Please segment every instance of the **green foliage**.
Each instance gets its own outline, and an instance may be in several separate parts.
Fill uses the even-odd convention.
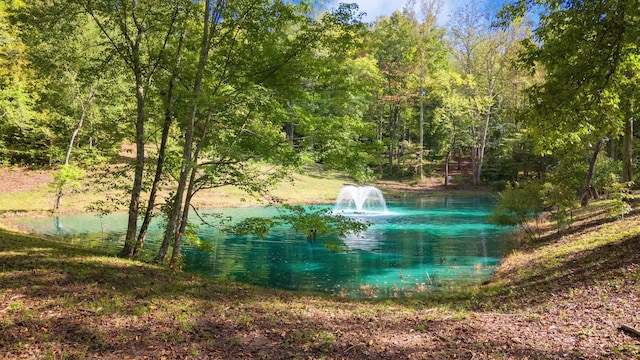
[[[608,157],[604,157],[597,162],[596,167],[594,174],[593,181],[593,185],[596,191],[602,192],[606,191],[608,186],[613,182],[620,182],[620,175],[622,172],[622,163],[619,161],[614,161]]]
[[[521,185],[517,182],[507,185],[506,189],[500,193],[499,202],[488,219],[490,223],[502,226],[521,226],[532,239],[535,235],[535,231],[529,223],[534,220],[537,225],[537,218],[544,209],[544,204],[541,198],[542,183],[535,181],[530,181]]]
[[[540,195],[544,203],[545,209],[551,212],[551,217],[556,220],[558,230],[570,224],[572,210],[576,207],[577,201],[577,197],[583,185],[583,180],[586,174],[581,157],[573,153],[567,152],[562,156],[562,160],[557,162],[545,175],[543,187]]]
[[[183,235],[183,240],[184,238],[186,244],[193,248],[195,248],[205,252],[212,252],[216,250],[216,244],[208,240],[200,238],[198,235],[199,227],[198,225],[192,222],[188,222]]]
[[[305,59],[307,72],[302,74],[301,85],[305,92],[289,102],[290,107],[287,112],[290,121],[286,126],[288,137],[302,155],[325,165],[330,169],[345,171],[362,181],[373,177],[368,165],[375,161],[373,155],[377,152],[376,145],[371,141],[375,136],[375,127],[364,119],[370,104],[380,85],[381,75],[372,56],[361,53],[362,45],[352,43],[361,36],[362,30],[359,26],[350,29],[338,30],[335,36],[322,43],[318,44],[311,58]],[[345,40],[346,35],[350,37],[350,41]]]
[[[270,229],[279,226],[289,226],[297,232],[304,234],[308,240],[324,240],[326,248],[336,251],[341,251],[344,247],[343,238],[352,233],[357,233],[366,230],[370,224],[351,219],[341,215],[332,214],[331,209],[306,208],[301,206],[284,205],[280,207],[280,214],[272,218],[259,218],[253,217],[244,219],[237,223],[224,228],[223,231],[236,235],[254,235],[262,237],[266,237]]]
[[[225,231],[234,235],[243,236],[250,235],[254,235],[263,238],[265,238],[270,230],[281,223],[273,219],[257,217],[251,217],[243,219],[243,220],[224,229]]]
[[[50,164],[63,163],[71,135],[82,120],[84,124],[82,131],[76,133],[74,145],[82,150],[84,159],[91,161],[92,155],[99,155],[96,160],[118,148],[122,139],[123,118],[127,116],[122,96],[123,88],[128,87],[116,63],[112,62],[104,43],[100,38],[98,29],[88,17],[72,9],[72,5],[68,3],[49,2],[31,3],[10,7],[9,18],[16,35],[15,39],[21,43],[21,52],[12,51],[11,86],[18,86],[29,93],[29,98],[17,97],[17,92],[10,95],[9,107],[2,112],[2,94],[0,94],[0,113],[16,114],[0,120],[1,141],[15,162]],[[0,69],[0,84],[3,76]],[[38,152],[34,157],[30,151]],[[0,59],[0,68],[4,65]],[[0,85],[0,93],[4,87]],[[60,21],[63,16],[66,21]]]
[[[543,199],[545,207],[552,210],[552,218],[556,220],[558,230],[570,224],[571,219],[570,217],[572,209],[575,207],[576,201],[576,189],[570,186],[567,186],[570,182],[558,181],[552,182],[545,182],[541,190],[541,195]]]
[[[283,211],[277,218],[291,225],[294,230],[307,234],[312,230],[316,231],[318,236],[337,237],[344,237],[351,233],[357,233],[366,230],[369,224],[354,220],[341,215],[333,214],[330,209],[306,208],[302,206],[295,206],[287,205],[282,207]]]
[[[553,0],[530,1],[514,1],[502,10],[502,19],[507,22],[519,19],[529,10],[534,11],[540,16],[539,25],[532,36],[523,41],[524,50],[519,55],[518,63],[520,68],[539,78],[538,82],[527,90],[530,107],[525,114],[529,132],[537,144],[537,150],[541,153],[562,153],[570,149],[592,152],[596,143],[612,135],[615,140],[624,132],[625,142],[633,137],[625,123],[638,110],[638,62],[633,60],[638,52],[638,32],[637,19],[640,14],[640,9],[635,1],[606,2],[593,0],[560,2]],[[630,167],[631,152],[625,148],[622,157],[626,159],[625,166]],[[602,190],[602,181],[608,178],[606,170],[595,189]],[[589,158],[573,159],[588,164]],[[587,182],[583,187],[591,187]]]
[[[32,121],[35,114],[33,107],[35,94],[31,92],[31,81],[32,73],[28,65],[26,48],[20,37],[20,32],[18,27],[10,22],[9,15],[10,11],[20,8],[14,2],[8,3],[3,2],[0,6],[0,149],[2,158],[8,159],[7,162],[26,163],[32,163],[35,158],[35,154],[24,153],[29,149],[24,143],[29,140],[29,130],[33,125]]]
[[[628,202],[628,199],[631,193],[630,190],[632,186],[632,183],[624,183],[620,181],[620,177],[613,173],[609,173],[608,182],[605,188],[607,192],[609,199],[612,200],[613,204],[610,211],[611,215],[615,216],[619,216],[622,218],[632,210],[631,206]]]
[[[407,9],[379,19],[368,28],[359,22],[353,5],[343,5],[334,12],[311,17],[308,3],[253,1],[220,2],[206,45],[207,59],[198,67],[204,25],[202,4],[182,0],[170,3],[139,1],[128,11],[119,11],[133,2],[119,2],[111,7],[102,2],[60,1],[2,4],[0,12],[0,152],[24,158],[24,162],[56,163],[62,158],[71,135],[78,129],[73,151],[75,163],[92,166],[107,161],[123,140],[136,138],[147,158],[139,157],[135,186],[120,186],[104,177],[122,205],[126,195],[149,190],[158,154],[148,151],[159,139],[163,122],[171,122],[165,168],[160,180],[165,192],[173,192],[184,165],[194,169],[187,199],[202,189],[231,185],[276,204],[268,191],[304,161],[321,162],[325,168],[346,171],[358,181],[370,180],[388,159],[390,171],[414,175],[423,158],[439,169],[444,157],[467,156],[474,151],[478,174],[484,160],[484,181],[505,182],[549,171],[539,194],[544,209],[553,211],[561,227],[571,212],[574,197],[586,175],[586,154],[602,137],[620,138],[622,120],[632,118],[638,105],[638,56],[629,16],[608,16],[624,9],[633,18],[637,13],[626,0],[619,3],[569,2],[573,6],[554,8],[551,1],[535,1],[548,8],[535,35],[544,42],[517,44],[517,39],[530,37],[525,22],[515,21],[512,28],[495,29],[470,5],[454,22],[448,44],[435,19],[419,19]],[[319,237],[338,237],[345,231],[318,213],[316,217],[289,209],[287,218],[264,220],[252,219],[236,231],[264,236],[270,228],[289,222],[307,235],[313,229]],[[619,172],[616,164],[599,160],[592,183],[601,193],[609,183],[609,174]],[[534,210],[506,210],[496,218],[505,223],[521,223],[538,210],[533,204],[514,204]],[[524,45],[519,70],[509,66]],[[132,178],[130,170],[113,167],[109,170]],[[528,100],[519,93],[535,81]],[[130,26],[138,10],[143,27]],[[505,193],[525,190],[511,185]],[[132,96],[140,90],[142,95],[135,103]],[[595,40],[612,46],[593,46]],[[527,105],[531,111],[517,115]],[[81,130],[78,119],[87,119]],[[128,204],[143,204],[138,198]],[[593,17],[599,11],[607,17]]]
[[[19,27],[11,22],[9,16],[10,12],[22,9],[17,3],[6,4],[3,2],[0,6],[0,157],[6,163],[32,165],[30,164],[45,165],[50,163],[49,143],[53,134],[42,125],[48,118],[35,110],[35,103],[38,97],[38,85],[34,78],[33,70],[28,61],[28,48],[21,39],[21,33]]]
[[[60,201],[64,193],[72,189],[76,189],[80,187],[82,183],[81,180],[85,172],[80,168],[74,165],[67,164],[61,166],[59,170],[53,175],[53,181],[51,185],[54,189],[56,193],[56,202],[54,206],[55,210],[59,209]]]
[[[78,188],[81,184],[81,179],[84,174],[84,170],[74,165],[62,165],[58,171],[53,176],[54,180],[53,183],[53,187],[57,190],[64,188]]]

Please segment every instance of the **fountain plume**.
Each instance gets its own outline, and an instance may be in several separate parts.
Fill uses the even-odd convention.
[[[342,188],[336,200],[336,203],[334,207],[334,213],[359,214],[386,213],[387,211],[386,202],[382,193],[379,189],[374,186],[359,186],[347,185]]]

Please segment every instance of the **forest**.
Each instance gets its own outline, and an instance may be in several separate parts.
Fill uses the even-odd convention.
[[[0,3],[0,161],[4,164],[55,167],[56,208],[81,177],[97,189],[108,189],[112,195],[94,206],[93,211],[128,210],[128,228],[121,256],[134,258],[142,247],[150,220],[159,213],[167,219],[164,240],[155,261],[163,262],[172,248],[170,263],[178,262],[181,240],[190,228],[187,220],[193,198],[200,190],[232,185],[275,205],[279,201],[269,195],[270,186],[289,177],[301,164],[314,163],[350,174],[359,184],[381,179],[419,180],[431,176],[441,176],[446,187],[453,180],[450,168],[470,167],[472,185],[487,185],[504,193],[493,220],[502,224],[520,224],[541,211],[551,211],[559,229],[568,223],[572,210],[604,195],[620,203],[621,215],[628,211],[624,200],[638,176],[638,130],[632,126],[639,105],[640,11],[637,0],[603,1],[516,0],[493,12],[473,1],[459,8],[443,26],[440,0],[410,0],[403,10],[365,24],[356,4],[343,4],[331,10],[314,1],[247,0],[97,1],[80,0],[14,1]],[[133,161],[114,163],[125,147]],[[271,224],[255,220],[251,230],[260,231]]]

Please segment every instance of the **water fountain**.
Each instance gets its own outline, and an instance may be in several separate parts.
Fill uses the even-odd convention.
[[[347,185],[342,188],[337,198],[334,208],[334,213],[349,214],[373,214],[386,213],[387,211],[386,203],[383,194],[379,189],[373,186],[359,186]]]

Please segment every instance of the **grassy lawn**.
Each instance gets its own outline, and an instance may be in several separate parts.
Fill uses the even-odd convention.
[[[21,214],[28,213],[45,215],[52,212],[55,198],[54,190],[51,184],[53,171],[0,168],[0,188],[4,189],[0,197],[0,214]],[[353,181],[339,172],[329,171],[318,165],[309,165],[302,168],[300,172],[292,175],[293,181],[284,181],[271,191],[272,195],[289,203],[329,203],[334,202],[343,184]],[[258,204],[260,200],[252,198],[237,188],[229,186],[207,190],[197,193],[193,201],[195,206],[208,207],[248,206]],[[70,190],[63,196],[62,205],[59,211],[62,214],[84,212],[91,203],[105,198],[106,194],[98,191],[87,183],[79,190]]]

